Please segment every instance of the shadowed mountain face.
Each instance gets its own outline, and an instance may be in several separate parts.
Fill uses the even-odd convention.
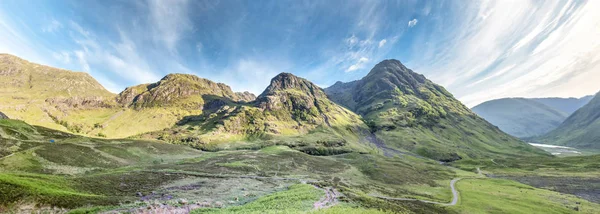
[[[588,95],[590,96],[586,96],[579,98],[534,98],[530,99],[546,105],[550,107],[559,111],[565,112],[568,115],[570,115],[585,105],[595,96],[591,95]]]
[[[594,96],[594,98],[587,104],[576,111],[570,116],[556,129],[538,138],[534,139],[537,142],[558,145],[562,145],[579,148],[600,149],[600,92]]]
[[[498,127],[503,131],[514,136],[522,138],[542,135],[556,128],[568,117],[567,113],[558,110],[539,102],[535,99],[517,98],[506,98],[496,100],[488,101],[476,106],[472,110],[477,114]]]
[[[325,90],[329,97],[338,104],[345,106],[361,115],[376,135],[385,141],[388,146],[411,151],[435,159],[445,161],[451,161],[467,157],[480,157],[498,154],[521,154],[542,153],[517,139],[504,133],[472,112],[442,87],[430,81],[423,76],[412,71],[396,60],[385,60],[375,66],[368,75],[360,80],[348,83],[337,83]]]

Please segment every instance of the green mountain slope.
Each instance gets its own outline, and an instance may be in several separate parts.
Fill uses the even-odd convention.
[[[206,101],[215,96],[222,96],[232,101],[250,101],[254,99],[254,95],[247,92],[241,93],[232,92],[228,86],[191,75],[176,74],[168,75],[157,83],[140,85],[128,88],[118,95],[108,92],[99,83],[86,73],[69,71],[36,64],[8,54],[0,54],[0,110],[11,118],[25,121],[31,124],[43,126],[58,130],[90,136],[113,138],[126,137],[146,132],[160,130],[174,125],[185,116],[201,114]]]
[[[538,142],[557,145],[561,145],[579,148],[600,149],[600,93],[595,95],[593,99],[587,104],[568,117],[558,128],[534,140]]]
[[[472,108],[472,111],[493,124],[497,126],[503,131],[514,136],[522,138],[542,135],[556,128],[568,117],[567,113],[555,109],[532,99],[518,98],[505,98],[485,102]]]
[[[372,130],[389,146],[406,150],[441,161],[451,161],[463,158],[469,158],[499,155],[538,155],[544,153],[511,136],[504,133],[472,112],[442,87],[428,80],[422,75],[416,73],[406,67],[396,60],[385,60],[376,65],[369,74],[360,80],[349,83],[337,83],[325,90],[332,100],[362,115]]]
[[[200,78],[196,76],[187,74],[169,74],[156,83],[150,84],[146,84],[130,87],[121,92],[117,98],[118,102],[126,106],[130,106],[135,108],[152,107],[178,107],[186,109],[202,109],[206,101],[206,96],[215,96],[220,97],[234,101],[241,101],[248,102],[254,100],[255,96],[249,92],[241,93],[234,93],[229,86],[222,83],[216,83],[206,79]]]
[[[331,150],[331,152],[343,152],[347,149],[357,149],[362,150],[363,146],[356,143],[366,140],[362,136],[368,133],[368,127],[364,124],[359,116],[329,100],[321,88],[307,80],[288,73],[281,73],[272,79],[270,84],[265,91],[252,102],[248,103],[243,102],[223,101],[224,97],[215,96],[207,109],[200,115],[187,117],[171,128],[158,132],[148,133],[140,137],[158,138],[175,143],[188,144],[198,148],[211,149],[234,146],[250,146],[247,144],[282,144],[299,146],[304,150],[316,150],[306,152],[322,152],[319,150]]]
[[[570,115],[580,108],[587,104],[594,96],[593,95],[590,95],[579,98],[532,98],[530,99],[541,103],[560,111],[564,112],[568,115]]]

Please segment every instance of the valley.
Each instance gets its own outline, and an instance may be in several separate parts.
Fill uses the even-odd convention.
[[[272,78],[267,88],[259,95],[233,92],[229,86],[188,74],[169,74],[157,82],[129,87],[119,94],[110,93],[88,75],[37,65],[9,55],[1,55],[4,88],[0,87],[0,167],[0,213],[48,212],[53,213],[405,213],[593,213],[600,209],[597,178],[600,174],[596,155],[588,156],[594,150],[569,149],[565,146],[543,146],[527,143],[502,131],[470,110],[445,89],[406,67],[396,59],[379,62],[363,79],[347,83],[338,82],[325,90],[308,80],[290,73],[280,73]],[[65,83],[59,87],[48,86],[53,77]],[[61,76],[55,77],[42,76],[51,71]]]

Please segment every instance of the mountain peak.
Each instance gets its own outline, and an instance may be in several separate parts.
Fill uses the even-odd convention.
[[[276,94],[277,92],[289,90],[294,90],[315,96],[326,96],[322,90],[322,89],[313,83],[303,78],[294,75],[290,73],[283,72],[272,78],[269,86],[265,90],[259,97],[262,97]]]
[[[201,78],[195,75],[175,73],[173,74],[168,74],[159,81],[151,84],[144,84],[127,88],[119,94],[117,101],[122,104],[129,106],[130,105],[137,107],[181,106],[193,109],[199,109],[205,102],[206,96],[213,96],[220,97],[234,101],[239,101],[248,102],[254,99],[254,95],[239,93],[234,93],[228,85],[221,83],[216,83],[207,79]]]

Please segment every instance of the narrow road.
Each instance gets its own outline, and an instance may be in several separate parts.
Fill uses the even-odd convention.
[[[456,178],[452,180],[451,181],[450,185],[453,196],[452,201],[449,203],[445,203],[432,201],[424,200],[409,198],[394,198],[382,196],[372,195],[371,196],[383,199],[391,200],[408,201],[418,201],[426,203],[435,204],[445,206],[453,206],[457,204],[458,200],[458,191],[457,191],[455,186],[456,182],[462,179],[463,178]]]

